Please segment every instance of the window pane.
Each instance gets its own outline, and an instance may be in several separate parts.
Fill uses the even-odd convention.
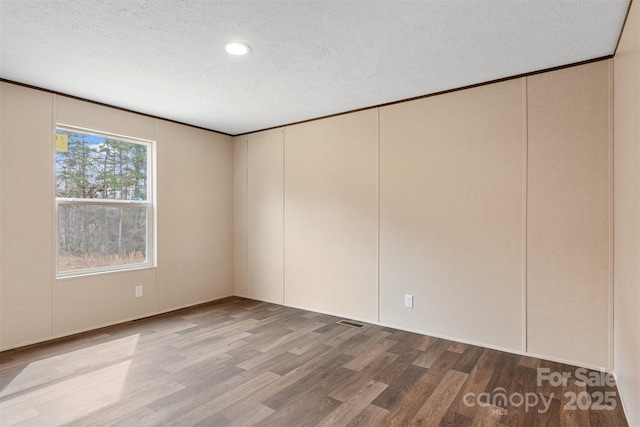
[[[148,144],[125,141],[108,137],[57,129],[56,134],[61,143],[56,145],[56,196],[64,198],[90,198],[124,200],[147,200],[148,186]]]
[[[141,264],[146,262],[148,211],[147,205],[133,205],[121,207],[117,207],[106,205],[84,205],[60,204],[58,208],[58,239],[59,245],[58,268],[60,272],[130,264]]]

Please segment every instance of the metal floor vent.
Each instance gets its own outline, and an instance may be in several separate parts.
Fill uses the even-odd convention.
[[[364,324],[359,323],[352,321],[343,319],[339,321],[336,323],[350,327],[357,328],[361,328],[365,326]]]

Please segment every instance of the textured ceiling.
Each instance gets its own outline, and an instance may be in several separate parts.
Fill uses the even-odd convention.
[[[0,78],[19,82],[226,133],[238,134],[427,94],[606,56],[613,54],[630,0],[427,1],[280,1],[63,0],[0,0]],[[253,52],[245,57],[229,57],[222,49],[223,41],[242,40],[252,45]]]

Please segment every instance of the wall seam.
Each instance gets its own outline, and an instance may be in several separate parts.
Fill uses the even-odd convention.
[[[377,322],[380,322],[380,260],[381,240],[380,238],[381,234],[380,230],[381,220],[381,201],[380,203],[381,195],[381,147],[380,124],[380,108],[377,108],[377,137],[378,153],[377,176],[377,292],[376,296],[377,314],[376,313]]]
[[[609,274],[610,272],[609,285],[608,316],[608,371],[614,371],[614,321],[615,275],[615,206],[615,195],[614,191],[615,170],[614,151],[615,147],[614,110],[614,59],[609,59],[609,84],[608,88],[609,92],[609,149]]]
[[[286,272],[285,267],[286,260],[285,255],[286,251],[285,244],[286,246],[285,233],[286,235],[285,228],[286,224],[285,217],[286,216],[285,205],[286,194],[285,187],[285,178],[286,172],[285,161],[286,139],[286,127],[283,127],[281,132],[282,136],[282,205],[282,304],[285,305],[285,293],[286,283],[285,276]]]
[[[245,154],[246,164],[246,181],[245,179],[246,186],[245,188],[246,192],[245,215],[246,229],[244,242],[245,248],[245,279],[244,294],[248,296],[249,294],[250,283],[249,276],[250,269],[249,262],[249,151],[248,147],[249,137],[243,138],[243,142]]]
[[[2,295],[3,291],[2,280],[3,264],[2,260],[3,258],[2,253],[3,253],[1,241],[2,241],[2,206],[0,206],[0,301],[2,301]],[[3,120],[2,113],[2,93],[5,87],[4,83],[0,81],[0,169],[2,166],[2,124]],[[0,348],[2,348],[3,342],[3,338],[2,317],[0,313]],[[3,200],[2,182],[3,182],[1,170],[0,171],[0,201]]]
[[[57,112],[57,95],[53,93],[52,97],[51,124],[51,128],[53,135],[51,135],[51,140],[53,147],[49,148],[53,153],[53,157],[54,165],[52,173],[53,177],[52,188],[51,187],[53,211],[52,220],[52,229],[51,242],[53,249],[54,260],[51,293],[51,337],[55,336],[56,328],[56,291],[57,283],[58,261],[57,223],[58,213],[56,198],[56,170],[55,161],[56,157],[55,144],[55,132]]]
[[[155,275],[156,295],[155,308],[157,314],[160,310],[160,295],[161,291],[160,280],[161,275],[158,263],[158,239],[158,216],[159,204],[157,199],[158,187],[158,170],[157,166],[158,162],[157,156],[158,150],[158,119],[154,119],[154,142],[152,152],[153,157],[152,162],[152,167],[153,185],[152,192],[153,202],[152,206],[153,210],[153,232],[154,242],[153,240],[154,251],[153,255],[155,268]]]
[[[522,222],[523,226],[522,245],[522,325],[522,351],[528,353],[528,303],[527,286],[528,266],[527,262],[528,230],[528,145],[528,77],[524,77],[522,83],[523,107],[523,215]]]

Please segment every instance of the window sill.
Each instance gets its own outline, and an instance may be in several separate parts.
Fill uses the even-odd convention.
[[[115,270],[97,271],[80,271],[76,274],[77,273],[71,273],[67,275],[56,276],[56,282],[61,282],[90,277],[102,275],[113,275],[130,274],[136,272],[148,270],[153,270],[157,269],[157,265],[144,265],[142,266],[136,266],[128,268],[119,269]]]

